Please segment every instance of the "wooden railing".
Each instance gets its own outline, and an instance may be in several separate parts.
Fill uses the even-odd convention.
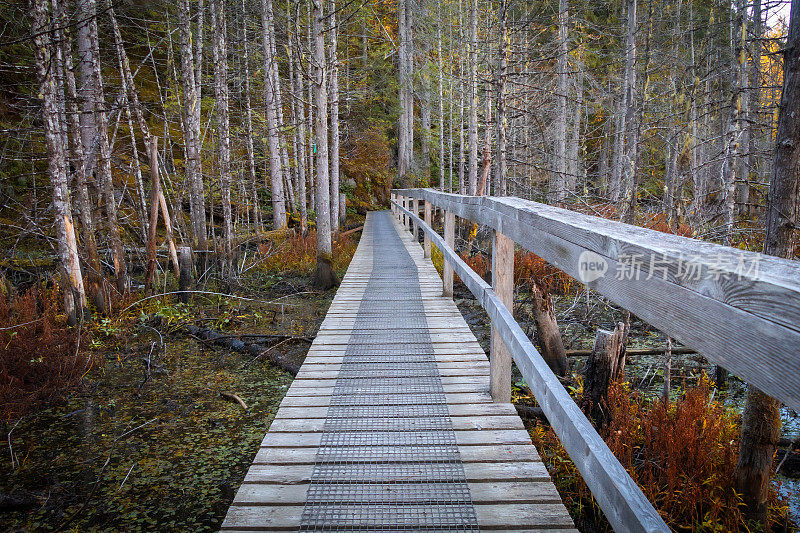
[[[688,346],[794,408],[800,409],[800,270],[795,262],[680,237],[511,197],[474,197],[443,193],[429,189],[393,190],[392,209],[416,235],[419,229],[423,230],[425,255],[430,258],[431,241],[440,249],[444,257],[443,294],[451,297],[454,270],[486,310],[492,322],[492,345],[490,359],[490,389],[495,401],[510,402],[510,370],[512,356],[551,425],[616,531],[669,531],[666,525],[569,395],[512,316],[514,242],[527,249]],[[466,264],[454,250],[455,216],[493,228],[492,283],[491,287]],[[431,228],[433,207],[444,210],[444,238]],[[421,203],[424,208],[424,220],[418,217]]]

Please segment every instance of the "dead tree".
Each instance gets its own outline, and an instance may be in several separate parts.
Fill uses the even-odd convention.
[[[623,376],[626,357],[626,345],[628,333],[628,325],[619,321],[613,332],[601,329],[597,331],[594,346],[585,366],[582,404],[585,411],[591,415],[598,427],[606,425],[609,420],[607,405],[608,388],[611,383],[621,380]]]
[[[553,305],[547,288],[538,280],[534,279],[531,286],[531,290],[533,302],[533,316],[537,329],[541,353],[545,361],[554,373],[560,376],[565,376],[569,368],[563,343],[554,311]]]

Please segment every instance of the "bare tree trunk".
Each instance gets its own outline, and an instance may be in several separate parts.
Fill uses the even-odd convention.
[[[249,55],[249,41],[247,31],[247,21],[248,19],[245,0],[242,0],[242,41],[244,70],[245,126],[245,136],[247,155],[247,167],[253,205],[253,213],[257,233],[262,229],[262,222],[259,202],[253,138],[253,126],[250,82]]]
[[[317,147],[316,157],[317,180],[316,184],[317,262],[315,284],[318,288],[327,289],[337,284],[336,274],[333,269],[330,218],[329,210],[331,206],[329,180],[328,127],[327,105],[328,101],[326,81],[326,61],[324,31],[325,18],[323,0],[313,0],[313,75],[315,112],[315,131]]]
[[[551,180],[550,197],[550,202],[563,202],[566,195],[567,165],[567,105],[569,88],[568,87],[568,40],[569,9],[568,0],[559,0],[558,27],[558,50],[557,95],[557,112],[555,141],[554,170]]]
[[[284,198],[283,176],[278,129],[275,84],[276,76],[272,73],[276,68],[275,58],[272,51],[271,40],[274,32],[273,23],[272,0],[261,0],[262,34],[265,80],[264,84],[265,100],[265,110],[267,126],[267,141],[271,183],[274,230],[285,227],[287,222]]]
[[[477,191],[478,169],[478,56],[477,52],[478,38],[477,32],[478,24],[478,7],[477,0],[472,0],[470,4],[469,49],[469,123],[468,128],[469,140],[468,195],[475,195]]]
[[[213,51],[215,82],[215,96],[216,102],[221,200],[223,211],[223,219],[224,231],[223,236],[224,272],[232,274],[233,236],[231,202],[231,165],[229,111],[228,69],[227,54],[227,41],[226,37],[227,27],[224,0],[212,0],[210,5],[213,31]]]
[[[96,168],[101,185],[104,203],[104,209],[109,232],[115,278],[117,289],[124,294],[128,288],[127,269],[117,216],[117,207],[111,169],[111,153],[108,136],[108,122],[105,104],[99,52],[99,42],[97,32],[96,18],[90,25],[89,35],[92,53],[92,66],[94,74],[93,84],[95,101],[97,134],[99,138],[99,163]],[[95,11],[96,7],[92,5],[90,10]]]
[[[479,197],[485,194],[488,183],[492,160],[491,147],[492,120],[491,117],[491,82],[487,81],[487,88],[485,92],[485,136],[482,163],[481,176],[476,193]]]
[[[621,196],[623,169],[623,154],[625,141],[626,121],[626,115],[624,112],[625,100],[624,91],[622,95],[618,95],[614,104],[614,132],[610,181],[608,191],[609,200],[613,202],[618,202]]]
[[[103,283],[92,209],[92,203],[87,183],[87,177],[85,171],[85,152],[82,137],[82,131],[80,121],[82,114],[78,108],[78,95],[73,66],[71,39],[63,2],[58,6],[61,11],[60,26],[64,28],[65,33],[64,38],[59,39],[62,48],[61,53],[64,59],[64,68],[69,107],[67,116],[72,134],[71,139],[75,183],[73,188],[78,192],[75,196],[78,209],[81,231],[81,245],[84,251],[86,266],[84,281],[85,292],[102,315],[108,311],[102,288]]]
[[[440,11],[440,4],[437,2],[437,56],[438,78],[438,110],[439,114],[438,119],[439,152],[438,156],[439,176],[439,190],[445,191],[445,158],[444,149],[445,135],[444,118],[445,114],[444,107],[444,83],[443,79],[444,75],[443,67],[442,36],[441,25],[442,23]]]
[[[750,200],[750,174],[760,175],[761,170],[760,159],[758,152],[761,139],[760,116],[762,82],[761,77],[762,45],[761,41],[763,28],[762,19],[761,0],[754,0],[752,6],[752,39],[750,44],[752,61],[751,62],[748,85],[749,89],[748,101],[749,105],[748,116],[749,124],[747,134],[748,140],[746,165],[739,196],[739,200],[742,207],[742,213],[747,216],[751,215]]]
[[[150,209],[148,236],[146,243],[147,249],[147,263],[145,281],[145,290],[151,295],[155,290],[152,284],[157,265],[156,253],[157,245],[157,227],[159,207],[159,201],[161,193],[160,188],[160,178],[157,165],[151,168],[151,186]],[[151,155],[151,160],[157,160],[157,137],[151,137],[151,144],[148,148]]]
[[[506,160],[507,154],[506,143],[507,137],[506,94],[506,88],[508,73],[508,60],[511,52],[510,47],[511,43],[509,38],[507,25],[508,11],[508,0],[501,0],[499,10],[500,37],[498,51],[498,70],[497,101],[497,170],[493,187],[495,196],[503,196],[507,195],[506,182],[507,164]]]
[[[288,30],[289,68],[294,132],[293,137],[293,147],[297,166],[298,176],[297,182],[301,224],[301,234],[305,234],[308,227],[308,218],[306,180],[306,138],[305,107],[303,95],[302,68],[300,46],[300,35],[295,33],[297,29],[296,21],[294,27]],[[299,19],[299,4],[297,5],[298,13],[296,20]]]
[[[584,69],[581,63],[581,48],[578,44],[576,63],[574,69],[576,73],[574,77],[575,89],[575,100],[572,109],[572,126],[569,138],[566,147],[566,153],[567,163],[565,181],[565,193],[574,193],[578,184],[578,180],[582,173],[579,156],[580,150],[583,92],[583,75]]]
[[[57,250],[62,269],[64,307],[69,323],[74,325],[83,318],[86,301],[68,191],[67,162],[62,134],[66,126],[62,122],[62,114],[59,109],[59,99],[63,100],[64,80],[58,74],[58,68],[54,68],[62,62],[61,54],[57,42],[63,38],[63,34],[55,29],[57,17],[50,13],[46,0],[35,0],[32,4],[34,42],[40,94],[42,99],[42,113],[48,162],[48,173],[53,192],[53,203],[57,241]],[[57,1],[53,0],[54,11],[59,12]]]
[[[293,174],[288,155],[288,149],[287,144],[283,138],[285,127],[279,71],[277,49],[275,39],[275,27],[273,7],[270,0],[269,10],[270,18],[270,25],[272,30],[269,34],[269,38],[273,63],[272,75],[273,83],[275,112],[277,123],[277,133],[284,184],[284,200],[286,212],[295,205],[293,185]]]
[[[315,176],[315,153],[314,149],[316,142],[308,142],[307,150],[308,166],[308,183],[310,207],[311,211],[316,211]],[[308,84],[307,88],[308,102],[307,129],[310,141],[314,134],[315,130],[314,123],[314,84],[312,78]],[[312,17],[312,1],[307,2],[307,14],[308,18],[307,29],[307,50],[312,51],[314,47],[314,39],[312,33],[313,22]],[[314,67],[310,58],[307,62],[307,71],[310,76]]]
[[[411,171],[413,155],[413,105],[412,68],[409,64],[412,60],[409,56],[411,47],[409,26],[411,22],[410,6],[408,0],[398,0],[398,25],[399,47],[398,51],[399,95],[400,113],[398,125],[398,176],[403,184]],[[408,105],[410,99],[412,104]]]
[[[200,165],[200,119],[199,115],[200,105],[192,46],[191,18],[188,0],[178,0],[180,33],[181,65],[185,110],[185,125],[184,130],[187,160],[186,169],[189,186],[190,217],[194,250],[206,249],[207,232],[203,181]]]
[[[797,227],[800,216],[800,5],[794,3],[791,8],[787,42],[784,49],[783,86],[775,144],[773,168],[766,219],[766,232],[763,253],[791,259],[797,246]],[[768,499],[772,461],[777,441],[780,435],[780,403],[749,384],[746,403],[743,414],[737,477],[738,490],[742,495],[749,515],[760,521],[766,530],[768,522]]]
[[[737,0],[737,6],[735,11],[736,29],[735,33],[739,38],[734,47],[733,71],[734,77],[732,85],[730,112],[728,120],[728,129],[724,143],[724,157],[722,165],[722,181],[724,188],[725,244],[730,245],[735,222],[735,213],[737,184],[743,177],[743,163],[742,158],[743,138],[746,128],[743,123],[743,115],[747,108],[746,97],[747,70],[746,42],[747,14],[743,0]]]
[[[82,111],[80,117],[82,144],[84,148],[84,157],[89,157],[90,150],[96,131],[94,101],[94,78],[92,64],[91,27],[95,24],[96,10],[96,0],[76,0],[76,18],[79,22],[77,26],[77,65],[79,69],[79,76],[77,88],[77,93],[81,106]],[[91,166],[88,160],[83,160],[84,172]]]
[[[626,37],[625,42],[626,52],[625,75],[625,141],[622,162],[622,170],[621,191],[618,208],[621,220],[628,223],[634,223],[637,181],[638,147],[638,131],[636,61],[637,0],[626,0]]]
[[[432,119],[431,102],[431,84],[428,60],[430,53],[430,48],[427,35],[422,38],[421,52],[421,56],[417,70],[420,72],[421,82],[420,112],[421,130],[420,140],[421,150],[421,177],[426,181],[430,179],[430,148]]]
[[[339,122],[339,69],[337,51],[337,39],[338,29],[336,23],[336,0],[330,0],[330,13],[329,18],[331,27],[330,32],[330,45],[329,49],[330,63],[330,92],[328,96],[330,103],[330,137],[331,141],[330,152],[330,199],[331,205],[330,209],[332,234],[337,236],[339,228],[339,189],[340,171],[339,148],[340,143]]]
[[[555,315],[551,298],[546,288],[538,279],[534,279],[531,286],[531,293],[533,300],[533,315],[537,328],[542,356],[553,372],[561,376],[565,375],[569,368],[563,343]]]

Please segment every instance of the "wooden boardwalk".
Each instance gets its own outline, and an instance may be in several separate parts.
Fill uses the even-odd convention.
[[[507,531],[576,531],[513,405],[493,402],[489,394],[489,365],[486,356],[451,299],[442,297],[442,281],[420,247],[388,212],[369,213],[357,251],[303,365],[286,396],[222,525],[222,531],[476,531],[480,529]]]

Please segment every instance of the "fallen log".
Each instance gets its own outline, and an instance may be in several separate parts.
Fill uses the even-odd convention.
[[[267,360],[275,366],[289,373],[294,377],[298,373],[302,362],[286,355],[272,347],[264,348],[255,343],[246,343],[238,337],[233,335],[223,335],[209,328],[202,328],[192,325],[188,325],[183,329],[189,334],[197,337],[202,340],[212,342],[217,345],[223,346],[234,351],[241,353],[246,353],[256,358],[263,358]]]

